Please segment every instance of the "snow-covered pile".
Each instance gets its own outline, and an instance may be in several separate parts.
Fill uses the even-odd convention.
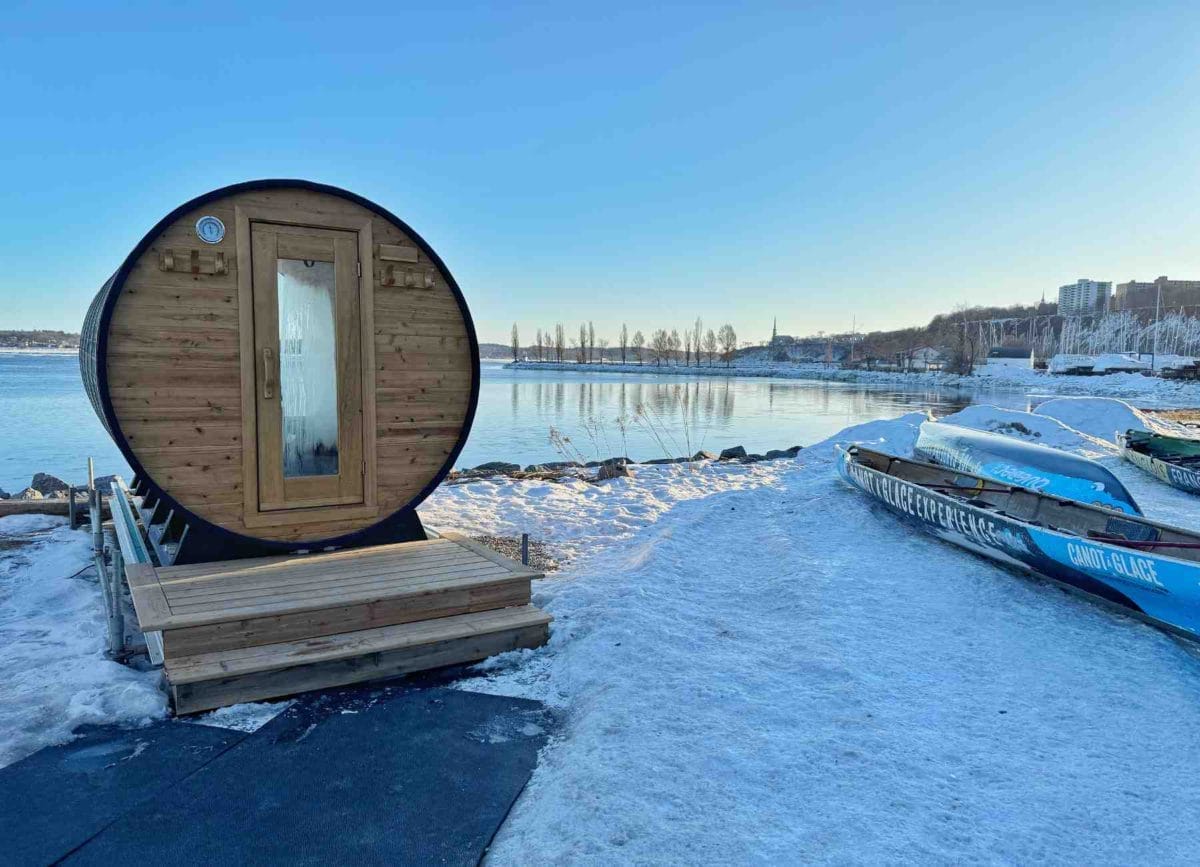
[[[1183,426],[1152,417],[1121,400],[1101,398],[1071,397],[1049,400],[1036,407],[1036,414],[1053,418],[1069,427],[1095,438],[1114,443],[1116,434],[1131,430],[1147,430],[1170,435],[1188,436],[1188,429]]]
[[[1004,435],[1040,445],[1072,451],[1088,457],[1103,457],[1115,452],[1115,446],[1069,426],[1051,416],[1040,413],[1030,413],[977,404],[969,406],[960,412],[943,417],[942,421],[962,426]]]
[[[157,672],[140,672],[107,659],[104,654],[106,633],[99,587],[91,565],[91,536],[85,531],[70,531],[63,518],[39,515],[16,515],[0,519],[0,767],[46,745],[66,741],[78,726],[88,723],[137,722],[165,715],[166,707]]]

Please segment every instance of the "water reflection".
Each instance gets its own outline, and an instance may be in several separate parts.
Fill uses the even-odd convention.
[[[957,411],[975,401],[1028,410],[1030,402],[1018,392],[971,393],[930,389],[869,388],[852,384],[758,378],[688,377],[506,370],[496,365],[484,364],[476,422],[459,464],[466,466],[499,459],[530,463],[561,458],[549,441],[552,427],[570,438],[586,458],[604,458],[623,451],[635,459],[675,456],[704,448],[716,450],[739,443],[751,451],[811,444],[849,425],[917,410],[930,410],[938,416]]]

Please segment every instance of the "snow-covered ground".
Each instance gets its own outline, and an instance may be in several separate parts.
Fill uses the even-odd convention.
[[[484,663],[462,688],[539,698],[561,711],[563,724],[491,850],[493,863],[1088,862],[1191,862],[1200,810],[1200,652],[1152,628],[914,532],[833,475],[833,442],[868,441],[902,453],[912,449],[922,413],[854,427],[787,460],[752,464],[704,463],[637,468],[637,477],[600,483],[497,480],[441,488],[421,510],[431,527],[504,535],[526,532],[557,545],[567,563],[535,586],[536,601],[557,617],[548,647],[505,655]],[[151,717],[162,709],[149,677],[105,662],[95,586],[65,577],[87,563],[87,539],[49,518],[15,526],[6,518],[0,533],[36,535],[34,545],[0,553],[0,584],[5,613],[0,629],[0,755],[12,756],[66,736],[78,722]],[[1042,403],[1037,415],[974,405],[947,420],[1086,454],[1116,471],[1151,517],[1200,528],[1200,502],[1121,462],[1111,441],[1114,431],[1154,423],[1119,400],[1061,398]],[[235,719],[272,712],[250,707],[227,712]]]
[[[870,385],[967,389],[1011,389],[1033,394],[1056,394],[1118,397],[1135,400],[1142,405],[1160,407],[1200,407],[1200,382],[1169,380],[1132,373],[1120,373],[1101,376],[1077,376],[1053,375],[1025,367],[981,365],[971,377],[939,372],[908,373],[838,369],[820,365],[764,362],[742,363],[729,367],[720,364],[695,366],[618,364],[585,364],[522,361],[504,366],[517,369],[612,373],[616,372],[665,375],[766,377],[860,383]]]
[[[140,672],[104,658],[106,630],[99,589],[91,563],[91,534],[68,529],[65,518],[39,515],[16,515],[0,519],[0,767],[43,746],[68,740],[74,730],[85,723],[138,722],[166,715],[166,704],[158,686],[158,674]]]
[[[1192,648],[1137,622],[913,532],[833,477],[831,441],[788,461],[739,466],[713,464],[642,469],[635,480],[561,486],[509,481],[442,489],[425,513],[431,523],[493,533],[525,532],[569,543],[575,559],[539,586],[537,600],[558,618],[548,648],[499,657],[463,687],[539,698],[562,709],[566,721],[493,847],[493,862],[749,863],[844,862],[1181,862],[1193,860],[1200,808],[1200,658]],[[1200,527],[1200,503],[1121,464],[1103,438],[1142,419],[1117,401],[1050,401],[1043,416],[973,407],[950,421],[1011,432],[1018,420],[1030,438],[1098,456],[1125,480],[1150,515]],[[901,452],[912,447],[921,414],[847,430],[836,441],[875,441]],[[1085,430],[1068,429],[1056,417],[1071,418]]]

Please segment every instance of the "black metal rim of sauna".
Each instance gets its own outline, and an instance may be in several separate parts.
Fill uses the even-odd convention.
[[[171,211],[145,235],[101,289],[87,311],[80,343],[80,363],[83,383],[93,406],[101,412],[102,421],[136,476],[160,499],[167,503],[188,523],[192,549],[220,546],[221,556],[233,558],[335,547],[356,547],[425,537],[416,509],[441,483],[453,467],[468,438],[476,414],[480,385],[480,361],[477,335],[465,297],[448,267],[422,236],[389,210],[355,193],[337,187],[301,179],[259,179],[231,185],[195,197]],[[126,443],[109,396],[107,369],[108,332],[113,311],[133,265],[165,229],[187,213],[215,200],[246,191],[283,188],[302,189],[344,198],[380,215],[402,229],[442,273],[463,316],[472,360],[470,396],[458,439],[442,466],[425,487],[407,505],[371,525],[344,535],[316,541],[288,542],[256,538],[228,530],[197,515],[157,485]]]

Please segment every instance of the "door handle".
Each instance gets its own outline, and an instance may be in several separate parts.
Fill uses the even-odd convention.
[[[262,347],[263,378],[262,393],[264,399],[273,399],[275,388],[275,379],[274,352],[271,347]]]

